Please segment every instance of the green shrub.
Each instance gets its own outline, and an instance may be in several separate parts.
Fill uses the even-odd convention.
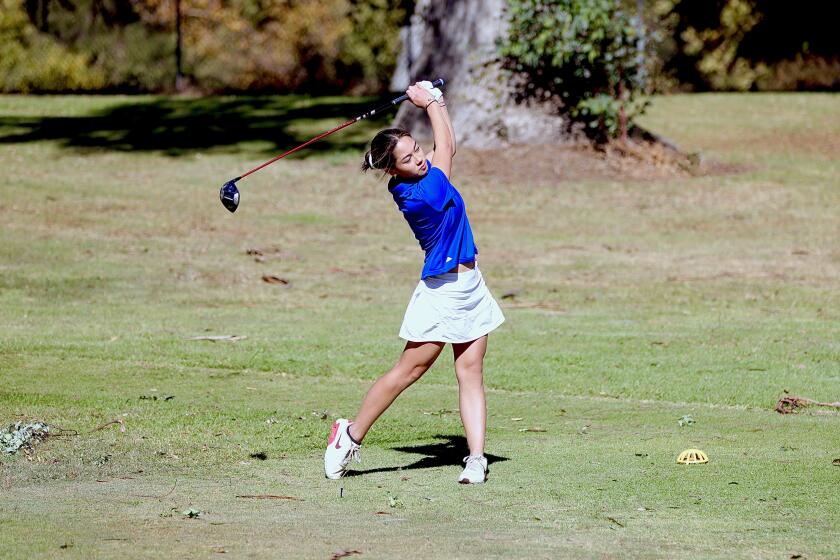
[[[554,100],[560,110],[569,114],[574,121],[584,124],[589,135],[600,141],[625,134],[635,118],[644,111],[646,104],[643,98],[649,87],[649,57],[647,52],[650,36],[638,19],[626,11],[619,0],[508,0],[509,16],[509,31],[499,45],[504,67],[512,73],[517,84],[520,101],[530,99]]]

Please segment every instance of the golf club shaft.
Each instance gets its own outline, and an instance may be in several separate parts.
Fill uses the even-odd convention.
[[[282,154],[275,157],[259,166],[252,169],[231,181],[235,182],[269,165],[274,162],[287,156],[313,143],[354,123],[372,116],[378,113],[388,109],[408,99],[408,95],[404,94],[381,107],[372,110],[346,122],[320,135],[315,137],[300,145]],[[443,86],[445,82],[442,78],[439,78],[432,83],[432,87],[438,87]]]

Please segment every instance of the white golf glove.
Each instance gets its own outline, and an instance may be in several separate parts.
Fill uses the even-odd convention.
[[[430,92],[433,96],[436,101],[440,100],[442,97],[442,91],[438,88],[432,86],[432,82],[428,81],[421,81],[417,84]]]

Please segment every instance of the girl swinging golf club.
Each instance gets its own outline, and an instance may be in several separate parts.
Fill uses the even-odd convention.
[[[466,464],[458,479],[461,484],[485,483],[488,470],[484,455],[486,412],[483,378],[483,364],[489,333],[503,323],[505,317],[486,286],[475,259],[477,251],[462,197],[449,180],[456,145],[454,132],[441,91],[428,82],[417,82],[406,91],[412,104],[427,112],[433,129],[434,145],[432,153],[427,155],[407,131],[399,129],[382,130],[373,138],[361,170],[376,169],[392,175],[387,188],[426,254],[420,281],[410,299],[399,334],[407,343],[396,364],[373,384],[365,396],[354,421],[342,418],[333,424],[324,458],[325,474],[330,479],[340,479],[347,471],[351,458],[360,461],[360,446],[369,429],[400,393],[421,377],[433,364],[447,342],[453,346],[455,371],[459,387],[460,412],[469,448]]]

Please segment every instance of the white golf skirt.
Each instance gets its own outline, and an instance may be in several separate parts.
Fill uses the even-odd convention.
[[[480,338],[500,326],[505,320],[501,309],[486,287],[481,273],[476,262],[475,268],[455,273],[446,273],[425,278],[419,282],[409,301],[399,335],[403,339],[416,342],[436,341],[450,343],[460,343],[467,342]]]

